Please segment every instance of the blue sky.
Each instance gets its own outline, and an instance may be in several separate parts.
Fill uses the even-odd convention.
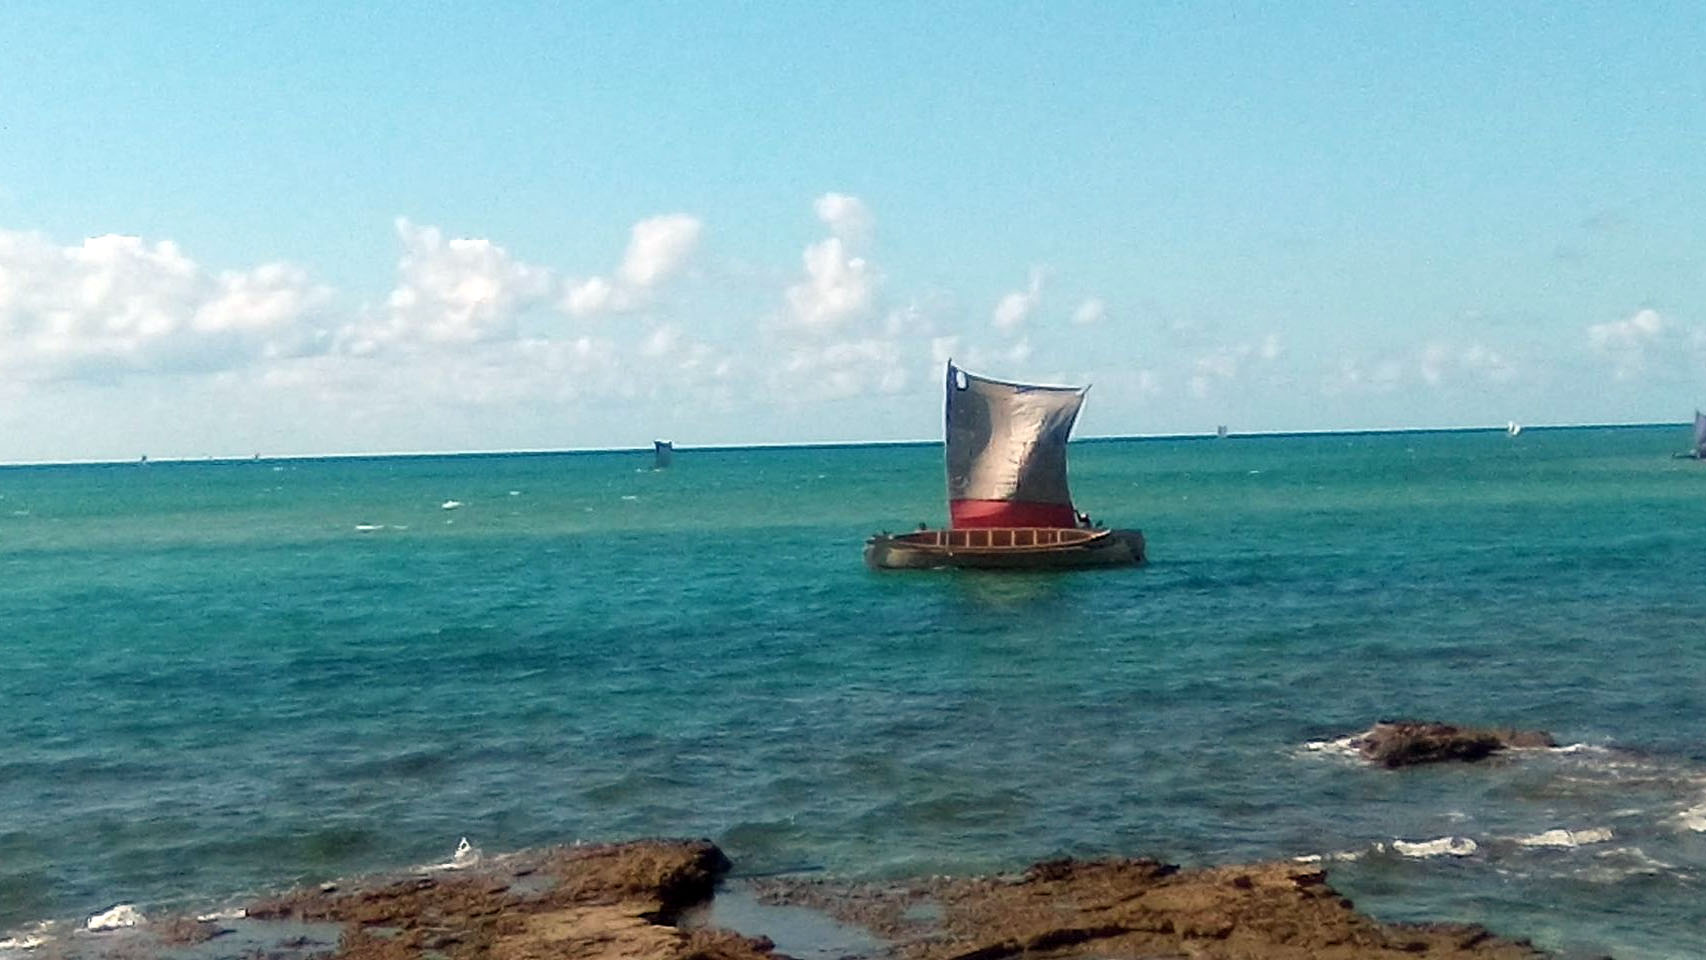
[[[1095,383],[1079,432],[1102,434],[1494,424],[1682,420],[1706,400],[1706,13],[1696,4],[610,4],[110,5],[12,4],[0,33],[0,461],[329,452],[636,446],[665,435],[685,444],[939,437],[941,360],[948,355],[995,377]]]

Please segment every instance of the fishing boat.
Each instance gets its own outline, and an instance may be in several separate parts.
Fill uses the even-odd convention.
[[[1692,449],[1686,452],[1675,454],[1675,458],[1706,460],[1706,414],[1696,409],[1693,428],[1693,440]]]
[[[1037,385],[996,380],[971,374],[947,363],[945,445],[950,523],[948,529],[925,528],[902,534],[879,533],[866,540],[864,562],[876,569],[963,568],[1006,569],[1058,569],[1137,564],[1145,561],[1145,544],[1141,531],[1101,528],[1073,507],[1067,480],[1066,444],[1088,388]]]
[[[666,440],[654,440],[654,470],[663,470],[670,467],[673,459],[673,442]]]

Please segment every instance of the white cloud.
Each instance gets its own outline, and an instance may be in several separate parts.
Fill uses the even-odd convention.
[[[1337,370],[1328,377],[1322,388],[1324,394],[1333,395],[1345,393],[1388,393],[1396,389],[1405,379],[1406,364],[1398,359],[1384,359],[1370,366],[1353,357],[1340,358]]]
[[[875,292],[881,277],[864,258],[849,255],[841,238],[830,237],[807,247],[802,256],[806,277],[786,290],[787,324],[793,330],[822,334],[835,332],[858,320],[868,318],[873,308]]]
[[[1431,386],[1438,386],[1445,377],[1446,369],[1451,359],[1452,351],[1448,345],[1441,343],[1430,343],[1424,347],[1418,365],[1418,370],[1423,382]]]
[[[62,247],[37,234],[0,230],[0,369],[17,380],[106,379],[131,373],[212,371],[236,368],[265,359],[300,355],[326,349],[329,339],[321,323],[332,291],[314,283],[303,269],[280,263],[214,274],[193,261],[169,240],[150,244],[139,237],[112,235],[91,238],[76,246]]]
[[[1185,381],[1192,396],[1202,398],[1208,396],[1217,384],[1237,380],[1253,368],[1269,367],[1284,353],[1278,335],[1270,333],[1258,341],[1247,341],[1221,347],[1196,358],[1192,365],[1193,374]]]
[[[669,214],[638,221],[631,229],[631,239],[619,271],[622,283],[631,290],[649,290],[678,271],[697,247],[703,229],[700,219],[684,214]]]
[[[1587,330],[1589,345],[1613,362],[1615,376],[1620,379],[1627,379],[1641,372],[1647,365],[1649,351],[1668,337],[1671,331],[1670,325],[1664,317],[1653,309],[1642,309],[1625,320],[1608,322],[1589,326]]]
[[[1105,302],[1099,298],[1088,298],[1075,311],[1072,317],[1072,322],[1077,325],[1088,325],[1099,324],[1107,319],[1107,308]]]
[[[611,308],[617,297],[616,288],[607,280],[601,277],[593,277],[571,287],[565,298],[564,309],[572,315],[579,317],[600,314]]]
[[[930,342],[930,352],[932,366],[943,366],[955,356],[960,344],[960,338],[956,336],[942,336],[932,338]]]
[[[833,234],[806,247],[801,256],[805,276],[784,291],[786,309],[779,325],[789,335],[825,338],[858,339],[870,331],[862,329],[875,315],[882,276],[868,260],[854,251],[867,240],[875,222],[867,207],[858,198],[838,193],[827,193],[814,200],[814,212]],[[889,316],[887,325],[891,333],[897,332],[922,315],[896,311]]]
[[[866,205],[858,197],[832,192],[820,196],[814,203],[814,209],[817,215],[830,229],[832,233],[850,245],[858,246],[868,241],[874,226],[874,219]]]
[[[378,315],[346,331],[345,343],[353,353],[369,353],[392,346],[408,347],[423,344],[464,344],[509,339],[517,335],[517,315],[548,297],[556,282],[550,270],[515,261],[503,248],[484,238],[459,237],[447,239],[437,227],[417,225],[405,218],[396,219],[396,231],[404,250],[398,262],[396,284]]]
[[[1013,333],[1028,320],[1040,303],[1045,273],[1040,269],[1032,269],[1026,290],[1011,292],[1002,297],[994,309],[991,322],[997,329],[1007,333]]]
[[[891,339],[866,338],[819,345],[801,345],[790,351],[781,372],[781,384],[787,388],[790,396],[805,396],[820,399],[838,399],[875,393],[890,394],[902,392],[911,381],[900,344]]]
[[[697,249],[703,230],[703,223],[693,216],[677,213],[656,216],[639,221],[630,229],[630,240],[613,281],[597,275],[570,285],[561,305],[563,310],[576,317],[588,317],[609,313],[632,311],[644,307],[660,286],[681,271]]]
[[[1482,344],[1474,343],[1463,350],[1461,361],[1466,370],[1482,379],[1497,382],[1507,382],[1515,378],[1518,372],[1516,366],[1502,354]]]
[[[680,328],[672,324],[665,324],[656,328],[642,340],[639,350],[641,356],[651,358],[668,356],[678,348],[682,340]]]

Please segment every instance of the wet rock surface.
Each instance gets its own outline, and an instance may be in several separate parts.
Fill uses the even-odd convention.
[[[755,960],[773,955],[769,941],[715,929],[683,930],[672,925],[682,911],[711,897],[716,880],[730,865],[719,849],[706,841],[645,841],[632,843],[552,849],[507,856],[468,870],[436,872],[353,889],[302,889],[249,905],[249,919],[339,923],[342,931],[333,957],[343,960],[538,960],[575,957],[630,958],[637,960]]]
[[[1355,911],[1351,902],[1334,891],[1320,871],[1296,864],[1272,863],[1184,871],[1146,858],[1093,861],[1054,861],[1037,864],[1021,876],[933,880],[898,886],[847,885],[793,878],[771,878],[759,883],[760,897],[771,902],[816,907],[847,923],[864,926],[893,943],[893,955],[904,960],[1002,960],[1006,958],[1197,958],[1205,960],[1371,960],[1421,957],[1457,960],[1533,960],[1547,956],[1525,942],[1499,938],[1479,926],[1382,924]]]
[[[775,908],[796,908],[872,935],[851,951],[809,936],[789,948],[803,958],[888,960],[1004,960],[1008,958],[1196,958],[1200,960],[1372,960],[1423,957],[1445,960],[1537,960],[1546,956],[1525,942],[1502,939],[1477,926],[1383,924],[1356,911],[1312,865],[1271,863],[1186,870],[1150,859],[1048,860],[1016,874],[864,884],[785,875],[741,880],[729,889]],[[152,926],[153,949],[135,938],[116,941],[94,955],[124,960],[204,960],[227,956],[274,960],[543,960],[602,957],[617,960],[773,960],[784,957],[763,929],[735,931],[694,920],[731,866],[719,849],[707,841],[640,841],[526,851],[451,869],[309,886],[251,903],[233,931],[211,923],[172,919]]]
[[[1542,731],[1520,731],[1507,729],[1464,727],[1440,723],[1381,721],[1349,742],[1365,760],[1390,768],[1451,761],[1474,762],[1510,748],[1555,747],[1556,743],[1550,735]]]

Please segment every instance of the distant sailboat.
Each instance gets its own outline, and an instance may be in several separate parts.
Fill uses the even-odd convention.
[[[947,365],[945,442],[950,528],[921,530],[903,535],[878,534],[867,541],[863,557],[873,568],[922,568],[945,567],[1047,569],[1143,563],[1144,541],[1140,531],[1100,528],[1074,509],[1067,481],[1066,445],[1087,388],[1044,386],[1001,381],[968,374],[951,363]]]
[[[1523,429],[1521,425],[1513,420],[1507,422],[1506,432],[1508,436],[1513,437],[1519,436]]]
[[[1227,425],[1222,424],[1217,427],[1216,436],[1219,439],[1225,439],[1229,434]]]
[[[1694,420],[1692,449],[1688,452],[1676,454],[1675,458],[1684,458],[1700,460],[1706,460],[1706,414],[1697,409]]]
[[[654,440],[654,470],[663,470],[670,467],[673,459],[673,442],[666,440]]]

